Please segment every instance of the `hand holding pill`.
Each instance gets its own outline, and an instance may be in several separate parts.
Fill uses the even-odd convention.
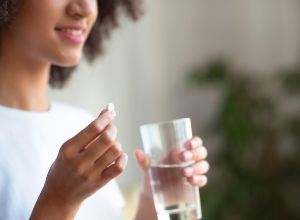
[[[101,111],[100,115],[85,128],[73,137],[65,142],[62,146],[55,161],[52,165],[47,177],[45,185],[39,199],[53,200],[54,204],[71,204],[79,207],[82,202],[89,196],[102,187],[108,182],[123,172],[126,166],[128,158],[122,150],[121,144],[117,140],[117,129],[112,122],[116,115],[113,104],[109,103],[104,110]]]

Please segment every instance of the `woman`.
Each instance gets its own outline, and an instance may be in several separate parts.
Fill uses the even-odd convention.
[[[132,0],[60,0],[56,1],[50,0],[37,1],[33,0],[0,0],[0,152],[0,219],[11,220],[29,219],[33,220],[98,219],[121,219],[122,197],[114,179],[126,168],[127,157],[116,137],[116,128],[113,124],[114,111],[102,110],[96,119],[83,110],[51,100],[48,95],[48,84],[54,87],[63,87],[80,59],[83,51],[91,62],[101,52],[103,40],[117,24],[119,9],[125,10],[131,18],[136,19],[139,13],[138,1]],[[205,174],[210,166],[205,160],[207,152],[198,136],[186,142],[187,150],[178,156],[184,161],[197,161],[193,166],[184,169],[182,173],[192,185],[204,186],[207,181]],[[144,189],[141,195],[136,219],[156,219],[152,198],[148,196],[149,187],[146,171]],[[147,159],[142,151],[136,150],[136,159],[143,170],[147,170]]]

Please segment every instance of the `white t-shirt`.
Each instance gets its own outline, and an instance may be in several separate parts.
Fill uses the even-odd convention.
[[[89,124],[94,118],[91,114],[81,109],[69,106],[56,101],[52,101],[50,110],[46,112],[30,112],[6,107],[0,105],[0,220],[28,220],[35,203],[44,184],[49,168],[55,159],[62,144],[67,140],[72,137]],[[75,219],[80,220],[118,220],[122,219],[122,208],[125,202],[115,181],[111,181],[83,203]]]

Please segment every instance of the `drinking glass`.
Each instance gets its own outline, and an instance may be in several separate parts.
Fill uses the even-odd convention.
[[[150,157],[150,165],[149,172],[151,188],[158,220],[197,220],[202,218],[201,206],[200,201],[199,188],[190,184],[182,174],[181,169],[192,164],[191,162],[182,162],[179,158],[179,154],[185,150],[184,145],[188,140],[192,138],[191,118],[182,118],[176,120],[147,124],[140,126],[140,131],[142,139],[144,151]]]

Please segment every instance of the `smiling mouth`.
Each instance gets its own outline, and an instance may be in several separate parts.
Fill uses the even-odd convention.
[[[55,29],[60,35],[62,37],[66,40],[73,43],[77,44],[81,44],[83,43],[85,38],[84,34],[84,30],[83,29],[69,28],[55,28]]]
[[[83,30],[69,29],[56,29],[63,32],[70,33],[75,36],[82,36],[83,34]]]

